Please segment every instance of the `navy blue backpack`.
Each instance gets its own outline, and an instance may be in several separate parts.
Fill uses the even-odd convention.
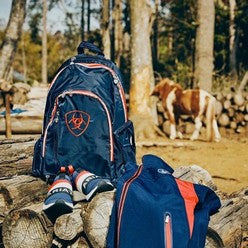
[[[87,42],[82,42],[78,48],[78,55],[69,59],[62,64],[52,82],[48,93],[44,116],[43,131],[41,136],[36,143],[34,149],[34,156],[32,168],[32,174],[45,180],[51,183],[61,167],[65,167],[71,165],[76,169],[85,169],[97,175],[109,178],[114,181],[121,175],[124,170],[124,165],[128,162],[135,162],[135,151],[134,132],[132,122],[128,120],[122,77],[116,65],[111,61],[104,58],[104,55],[99,48],[92,44]],[[88,55],[84,54],[85,48],[97,55]]]

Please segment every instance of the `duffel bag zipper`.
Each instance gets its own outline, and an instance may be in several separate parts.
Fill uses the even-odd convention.
[[[53,124],[54,120],[56,123],[58,120],[58,102],[60,97],[65,97],[63,96],[68,95],[79,94],[94,98],[95,99],[99,101],[106,113],[107,117],[108,125],[109,129],[110,145],[110,161],[113,162],[114,160],[114,144],[113,137],[111,117],[108,109],[106,105],[102,99],[100,97],[93,93],[89,91],[81,90],[71,90],[73,91],[68,91],[64,92],[58,96],[57,97],[55,101],[54,107],[52,113],[52,115],[48,124],[44,132],[44,137],[42,151],[42,157],[45,157],[46,147],[46,142],[47,134],[49,127]]]
[[[172,248],[173,246],[172,233],[172,229],[171,216],[167,211],[164,216],[164,236],[165,244],[165,248]]]

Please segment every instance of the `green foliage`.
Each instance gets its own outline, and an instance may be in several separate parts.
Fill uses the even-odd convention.
[[[221,6],[217,3],[215,6],[215,11],[216,15],[215,20],[215,26],[214,47],[214,55],[215,71],[218,77],[219,76],[228,73],[229,55],[229,9],[226,7]]]
[[[195,0],[178,0],[168,1],[162,0],[159,10],[158,42],[159,46],[158,49],[159,57],[157,62],[153,64],[155,72],[163,77],[168,77],[178,82],[185,87],[191,87],[193,82],[194,60],[197,12]],[[81,1],[74,1],[64,0],[65,5],[65,28],[63,33],[57,32],[53,35],[48,33],[48,80],[51,81],[58,68],[62,62],[76,53],[76,49],[81,40],[80,29]],[[19,42],[17,53],[14,63],[14,69],[22,73],[24,72],[23,50],[25,54],[27,69],[27,75],[30,81],[36,80],[41,81],[41,34],[42,4],[42,0],[29,0],[27,11],[29,30],[24,32],[23,37],[23,42]],[[214,48],[214,67],[215,65],[214,78],[215,82],[212,88],[222,90],[230,86],[229,71],[229,7],[226,1],[219,6],[219,1],[215,1],[215,25]],[[239,78],[240,80],[248,67],[248,1],[236,0],[237,2],[235,21],[237,32],[237,58]],[[122,54],[121,63],[121,70],[127,83],[130,79],[130,65],[131,51],[126,51]],[[123,23],[124,33],[130,34],[130,10],[129,1],[125,0],[123,6]],[[87,39],[102,48],[101,30],[91,30],[90,34],[86,34]],[[91,12],[95,20],[100,21],[101,11],[101,6],[94,1]],[[48,9],[57,8],[61,4],[61,0],[48,0]],[[4,37],[4,31],[0,31],[0,45]]]
[[[238,40],[237,59],[239,64],[239,68],[242,73],[242,70],[247,70],[248,68],[248,19],[248,1],[238,0],[237,0],[237,4],[236,17],[235,21],[237,29],[238,35]]]
[[[196,2],[193,0],[177,0],[169,2],[162,1],[163,8],[161,12],[161,21],[160,21],[163,25],[163,30],[159,36],[159,64],[153,66],[163,77],[167,77],[171,78],[180,83],[185,87],[191,86],[192,82],[193,61],[194,55],[194,44],[196,29]],[[168,44],[171,42],[171,45]]]

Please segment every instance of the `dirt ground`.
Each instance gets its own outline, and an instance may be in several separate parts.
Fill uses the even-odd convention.
[[[196,141],[184,140],[180,140],[172,141],[167,138],[161,138],[154,143],[164,144],[159,146],[139,146],[139,142],[137,148],[137,154],[138,160],[140,163],[142,155],[149,154],[159,155],[162,158],[175,169],[180,166],[191,165],[195,164],[200,166],[207,170],[212,175],[214,182],[220,190],[229,193],[231,193],[248,187],[248,136],[243,134],[234,134],[230,135],[225,135],[219,143],[211,142],[206,142],[203,140]]]
[[[243,188],[248,188],[248,135],[247,134],[228,134],[224,135],[219,143],[213,142],[205,142],[203,139],[198,141],[191,141],[187,139],[173,141],[166,138],[160,138],[154,141],[142,142],[146,145],[141,146],[139,141],[137,144],[137,159],[140,164],[143,155],[148,154],[153,154],[162,158],[175,169],[180,166],[191,165],[196,164],[207,170],[212,176],[215,183],[219,189],[225,192],[230,193],[237,191]],[[17,138],[31,136],[29,135],[14,135],[13,138]],[[4,135],[0,135],[0,139],[4,139]],[[37,137],[40,135],[33,135],[33,137]]]

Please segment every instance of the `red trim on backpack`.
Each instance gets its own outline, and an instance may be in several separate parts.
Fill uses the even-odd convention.
[[[102,64],[94,63],[74,63],[80,65],[81,65],[88,68],[103,68],[107,70],[112,74],[113,78],[118,80],[119,83],[120,81],[120,80],[114,71],[110,68],[109,67]],[[117,85],[121,98],[123,106],[125,119],[125,122],[127,122],[128,118],[127,112],[127,108],[125,95],[122,84],[120,83],[117,84]]]
[[[123,187],[120,199],[120,201],[118,209],[117,233],[117,247],[119,247],[120,235],[120,228],[122,216],[124,205],[128,189],[129,189],[131,183],[140,175],[143,168],[143,164],[142,166],[141,164],[133,176],[125,182]]]
[[[181,179],[175,179],[180,192],[182,197],[183,197],[185,204],[186,212],[189,226],[190,234],[190,238],[192,235],[194,224],[194,210],[199,200],[197,195],[195,191],[193,183],[180,180]]]

